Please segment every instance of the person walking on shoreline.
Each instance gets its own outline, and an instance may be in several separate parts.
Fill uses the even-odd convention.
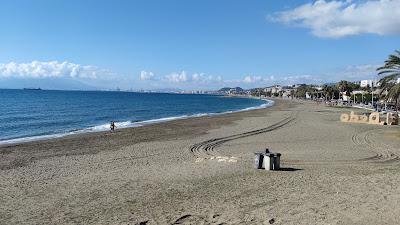
[[[111,121],[110,128],[112,133],[113,131],[114,133],[116,126],[115,125],[115,121]]]

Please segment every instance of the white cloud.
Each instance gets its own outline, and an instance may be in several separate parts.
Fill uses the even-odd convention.
[[[141,71],[140,76],[140,80],[144,81],[147,80],[151,80],[155,79],[155,77],[153,73],[154,72]]]
[[[236,80],[226,80],[225,83],[230,84],[228,83],[235,85],[243,85],[247,87],[256,87],[267,86],[276,84],[283,85],[291,85],[303,83],[312,84],[319,84],[325,82],[325,81],[321,76],[313,75],[281,75],[273,76],[275,75],[271,75],[267,76],[246,76],[242,79]]]
[[[211,75],[207,75],[203,73],[194,73],[193,75],[192,73],[191,80],[193,82],[205,83],[212,82],[219,82],[223,81],[222,77],[220,76],[215,76],[215,77]]]
[[[244,83],[253,83],[262,82],[263,80],[264,79],[260,76],[245,76],[245,78],[243,80]]]
[[[198,74],[196,73],[192,75],[192,79],[195,81],[197,81],[201,80],[204,76],[204,74]]]
[[[311,74],[305,75],[298,75],[280,76],[271,83],[274,83],[286,85],[302,83],[311,84],[320,84],[328,82],[336,82],[341,80],[356,81],[367,79],[371,79],[375,77],[377,73],[376,69],[382,65],[370,64],[365,64],[363,65],[353,65],[342,68],[339,68],[335,70],[323,72],[324,73],[309,75]]]
[[[348,66],[342,70],[338,72],[337,73],[335,77],[339,78],[340,79],[356,80],[365,79],[371,79],[371,78],[376,76],[378,74],[377,73],[376,69],[382,65],[369,64],[365,64],[363,65],[356,65]]]
[[[245,76],[242,80],[231,80],[226,82],[232,82],[248,84],[264,84],[269,82],[273,82],[275,80],[275,76],[272,75],[268,76],[255,76],[247,75],[249,76]]]
[[[200,73],[196,73],[192,75],[192,80],[195,81],[204,81],[212,78],[211,74],[210,76],[206,76],[206,75],[202,73],[198,74]]]
[[[165,76],[166,81],[174,83],[179,83],[188,81],[188,77],[185,71],[180,72],[182,73],[172,73]]]
[[[354,65],[323,72],[316,74],[294,74],[256,75],[247,75],[241,78],[224,80],[221,76],[214,76],[201,73],[196,73],[190,74],[185,71],[172,73],[160,78],[153,76],[152,77],[156,84],[163,86],[173,85],[175,87],[190,87],[196,89],[196,88],[200,89],[206,87],[213,87],[217,88],[223,86],[241,86],[246,88],[267,86],[276,84],[285,85],[302,84],[300,83],[313,84],[320,84],[339,81],[343,79],[351,81],[366,79],[371,79],[376,73],[376,68],[381,65],[368,64],[363,65]]]
[[[183,72],[177,73],[175,72],[167,75],[164,77],[164,81],[172,83],[187,83],[200,84],[204,84],[212,82],[223,82],[223,80],[221,76],[217,76],[207,75],[203,73],[195,73],[191,75],[187,74],[187,72],[185,71],[181,71]]]
[[[84,66],[77,64],[66,62],[51,61],[47,62],[33,61],[29,63],[20,63],[12,62],[5,64],[0,64],[0,77],[25,78],[55,78],[59,77],[80,78],[95,79],[100,73],[104,72],[93,66]]]
[[[296,75],[292,76],[288,76],[282,77],[281,82],[282,84],[289,85],[297,84],[301,83],[312,84],[319,84],[323,83],[323,79],[317,76],[307,75]]]
[[[400,0],[376,0],[362,1],[355,3],[351,0],[344,1],[340,0],[330,1],[318,0],[313,3],[304,4],[294,9],[280,12],[272,16],[272,20],[288,24],[307,28],[311,29],[312,34],[319,37],[337,38],[354,35],[365,34],[376,34],[381,35],[400,34]]]

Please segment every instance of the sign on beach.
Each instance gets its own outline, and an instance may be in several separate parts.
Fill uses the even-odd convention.
[[[397,125],[399,120],[397,114],[390,113],[386,113],[386,117],[381,117],[379,112],[375,112],[371,113],[368,117],[366,114],[360,115],[355,114],[354,111],[351,111],[350,114],[345,113],[341,114],[340,119],[341,122],[362,123],[368,124],[385,125]]]

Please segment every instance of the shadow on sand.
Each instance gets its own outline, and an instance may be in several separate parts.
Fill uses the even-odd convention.
[[[302,169],[287,167],[282,167],[277,171],[291,171],[289,172],[295,171],[304,170]]]

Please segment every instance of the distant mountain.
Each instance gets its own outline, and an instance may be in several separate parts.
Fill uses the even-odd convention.
[[[36,79],[6,78],[0,78],[0,88],[14,89],[33,88],[37,88],[55,90],[98,90],[94,87],[73,79],[61,78],[44,78]]]
[[[221,89],[217,91],[220,92],[240,92],[245,91],[240,87],[233,87],[235,88],[227,87],[223,87],[225,88],[221,88]]]
[[[240,87],[236,87],[234,88],[236,92],[241,92],[245,90]]]
[[[337,83],[332,82],[328,83],[324,83],[323,85],[332,86],[334,86],[338,83],[336,82]]]
[[[245,90],[240,87],[233,87],[235,88],[227,87],[223,87],[225,88],[221,88],[220,90],[216,91],[221,94],[242,94],[244,91]]]
[[[227,92],[232,88],[229,87],[226,87],[219,89],[218,92]]]

